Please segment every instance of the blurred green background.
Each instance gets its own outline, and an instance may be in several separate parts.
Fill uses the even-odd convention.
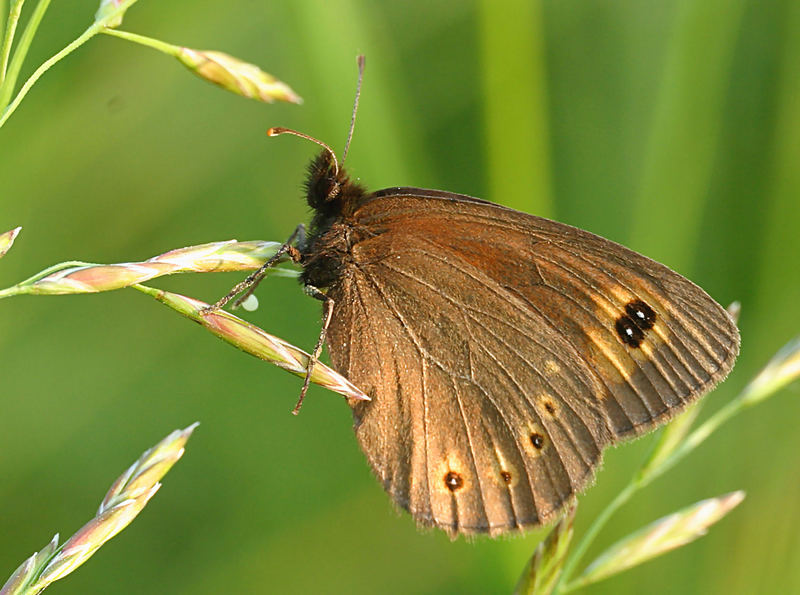
[[[300,195],[306,163],[317,150],[299,139],[265,137],[269,125],[305,130],[341,151],[350,116],[359,51],[368,55],[362,102],[347,167],[371,188],[410,184],[467,193],[568,222],[626,244],[694,279],[722,304],[741,300],[742,355],[729,380],[706,400],[705,416],[733,397],[769,356],[800,330],[800,4],[797,0],[631,0],[574,2],[295,0],[288,2],[140,1],[129,13],[122,28],[191,47],[221,50],[253,62],[286,81],[305,98],[304,106],[264,105],[229,94],[195,78],[169,57],[118,39],[97,37],[44,76],[0,133],[0,229],[23,225],[23,233],[0,265],[0,286],[10,285],[51,264],[70,259],[111,262],[143,259],[175,247],[231,238],[282,240],[309,215]],[[51,588],[53,593],[247,593],[280,592],[483,593],[508,592],[544,532],[502,540],[451,541],[441,532],[419,532],[406,514],[397,514],[373,477],[351,434],[350,412],[340,397],[313,386],[299,417],[290,416],[301,380],[232,349],[140,293],[122,291],[92,296],[23,297],[0,301],[0,581],[58,530],[65,538],[91,517],[109,483],[144,450],[172,430],[201,421],[185,455],[141,517],[73,575]],[[631,530],[694,501],[738,489],[748,492],[744,503],[700,541],[587,590],[591,593],[800,593],[800,400],[795,386],[726,425],[690,458],[649,487],[614,519],[588,558]],[[301,347],[312,348],[318,333],[320,308],[290,279],[270,279],[257,291],[262,307],[246,318]],[[580,533],[622,486],[653,443],[650,436],[610,452],[593,488],[581,498],[576,529]],[[22,77],[88,27],[96,1],[53,2]],[[213,302],[242,277],[232,274],[161,279],[154,284]]]

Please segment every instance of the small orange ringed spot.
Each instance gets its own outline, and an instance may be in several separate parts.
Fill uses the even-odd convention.
[[[547,400],[545,401],[544,402],[544,406],[548,413],[552,415],[556,414],[555,413],[555,407],[552,401]]]
[[[536,449],[540,450],[544,447],[545,441],[544,436],[536,432],[530,434],[530,439],[531,443]]]
[[[463,479],[461,475],[453,471],[449,471],[445,476],[444,479],[446,487],[452,492],[454,492],[462,488],[464,483]]]

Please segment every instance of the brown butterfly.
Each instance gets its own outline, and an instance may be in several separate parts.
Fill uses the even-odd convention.
[[[283,251],[302,266],[302,281],[312,294],[325,300],[324,328],[315,355],[326,339],[334,367],[373,399],[351,402],[358,439],[376,476],[396,504],[410,512],[417,523],[455,533],[496,535],[548,523],[591,481],[606,446],[644,433],[672,418],[727,375],[738,353],[739,333],[728,313],[696,285],[670,269],[620,245],[573,227],[460,194],[407,187],[390,188],[370,193],[350,179],[330,149],[326,148],[311,164],[306,185],[308,203],[315,213],[308,238],[294,234]]]

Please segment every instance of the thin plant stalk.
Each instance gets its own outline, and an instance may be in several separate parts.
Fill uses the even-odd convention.
[[[18,16],[11,20],[1,49],[0,60],[5,78],[0,77],[0,127],[2,127],[41,76],[60,61],[97,34],[102,33],[114,36],[158,50],[177,59],[197,76],[242,96],[266,102],[283,101],[299,104],[303,100],[289,86],[252,64],[243,61],[222,52],[194,50],[137,34],[115,30],[121,23],[124,12],[138,0],[122,0],[118,3],[111,0],[107,0],[102,3],[93,23],[77,38],[38,67],[22,86],[16,96],[11,100],[18,74],[39,24],[51,0],[40,0],[28,24],[7,72],[5,68]],[[21,0],[13,8],[21,7]]]
[[[179,47],[169,43],[156,39],[142,35],[116,29],[103,29],[104,34],[116,37],[158,50],[164,53],[175,55]]]
[[[138,0],[122,0],[105,11],[101,18],[97,18],[87,30],[76,39],[43,63],[26,81],[11,103],[9,101],[16,83],[16,79],[40,23],[49,5],[50,0],[40,0],[18,46],[5,79],[0,87],[0,128],[17,108],[32,87],[45,72],[106,27],[111,26],[118,22],[127,9]],[[18,0],[20,9],[23,1]],[[4,54],[3,59],[8,58]]]
[[[24,0],[15,0],[8,10],[8,18],[3,22],[3,26],[0,30],[3,34],[3,41],[0,47],[0,86],[5,81],[8,63],[16,30]],[[0,14],[4,16],[6,13],[6,5],[4,1],[0,6]]]
[[[18,93],[0,116],[0,128],[7,121],[33,86],[48,70],[86,42],[102,30],[103,25],[98,23],[93,23],[87,30],[76,39],[43,63],[36,70],[25,82]]]
[[[632,481],[621,491],[617,495],[607,507],[597,516],[566,560],[560,577],[555,587],[555,593],[569,592],[571,590],[567,582],[571,576],[575,568],[583,557],[595,538],[617,510],[627,503],[640,487]]]
[[[15,86],[24,61],[30,48],[34,37],[45,14],[50,4],[50,0],[39,0],[26,26],[15,51],[7,72],[3,71],[2,82],[2,86],[0,86],[0,109],[4,109],[8,102]],[[4,54],[4,61],[9,56]],[[9,44],[13,41],[9,37]],[[19,2],[20,7],[23,2]]]

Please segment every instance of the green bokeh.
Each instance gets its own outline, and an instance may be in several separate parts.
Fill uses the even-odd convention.
[[[368,55],[362,102],[347,167],[371,188],[410,184],[468,193],[554,217],[627,244],[691,277],[722,303],[742,300],[742,355],[729,380],[707,400],[711,411],[729,400],[768,357],[800,330],[800,2],[793,0],[374,2],[361,1],[211,2],[140,0],[127,17],[123,28],[190,47],[221,50],[261,65],[305,97],[304,106],[264,105],[223,92],[191,76],[171,58],[117,39],[98,37],[46,74],[0,132],[0,231],[23,225],[23,233],[0,265],[0,286],[7,286],[57,261],[76,259],[110,262],[142,259],[179,246],[232,238],[282,240],[308,215],[299,193],[313,146],[296,139],[264,136],[272,124],[297,128],[341,148],[349,121],[357,52]],[[417,531],[407,514],[395,514],[351,436],[349,410],[338,396],[313,386],[299,418],[290,415],[301,381],[232,349],[135,291],[92,296],[23,297],[0,301],[0,582],[30,553],[43,547],[56,530],[66,537],[90,518],[109,483],[146,448],[175,428],[201,421],[186,453],[142,516],[73,575],[51,588],[53,593],[479,593],[508,591],[543,533],[510,539],[451,542],[443,533]],[[587,590],[592,593],[800,593],[800,401],[795,387],[732,422],[615,517],[596,548],[691,502],[740,488],[749,495],[742,505],[699,542]],[[309,349],[317,337],[320,307],[288,279],[271,279],[258,289],[261,308],[247,318],[274,334]],[[652,436],[609,452],[595,485],[580,501],[577,534],[623,485],[653,440]],[[22,77],[89,25],[95,1],[53,2]],[[242,276],[195,276],[158,281],[157,285],[213,301]]]

